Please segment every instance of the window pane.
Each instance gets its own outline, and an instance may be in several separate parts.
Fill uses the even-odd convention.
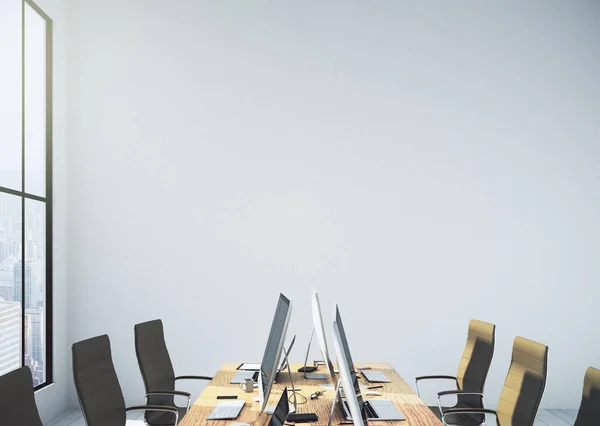
[[[46,21],[26,3],[25,8],[25,192],[38,195],[44,196],[46,192],[46,181],[45,177],[46,169]]]
[[[32,200],[26,200],[25,209],[26,230],[25,247],[25,310],[26,314],[25,323],[25,364],[29,366],[33,373],[34,386],[45,383],[45,302],[46,272],[45,215],[45,203]]]
[[[22,233],[21,228],[21,198],[0,192],[0,376],[21,367],[21,345],[22,341],[21,334],[22,325],[21,318],[22,313],[21,304],[21,279],[20,270]]]
[[[25,34],[25,86],[25,176],[25,192],[41,196],[45,195],[46,114],[46,62],[45,58],[46,46],[46,21],[26,3],[25,8],[24,24]]]
[[[22,10],[21,0],[0,0],[0,7],[0,139],[0,186],[21,190],[22,184],[22,89],[22,52],[21,32],[22,22],[21,18]]]

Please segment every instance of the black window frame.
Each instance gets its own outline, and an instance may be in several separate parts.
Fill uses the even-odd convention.
[[[44,364],[45,374],[45,382],[35,386],[35,390],[41,389],[53,383],[53,260],[53,210],[52,206],[53,196],[52,172],[53,168],[53,70],[53,21],[33,0],[22,0],[21,15],[22,22],[21,41],[21,105],[22,111],[21,146],[22,150],[21,173],[21,190],[16,190],[0,186],[0,193],[10,194],[21,198],[21,296],[21,365],[25,365],[26,350],[26,305],[25,301],[26,293],[25,288],[26,280],[25,249],[26,228],[25,211],[26,200],[32,200],[45,203],[46,232],[45,239],[45,297],[44,301],[45,321],[45,360]],[[26,192],[25,179],[26,173],[25,124],[25,6],[31,7],[45,22],[46,26],[45,64],[46,68],[45,84],[46,98],[46,142],[45,146],[46,152],[46,183],[45,187],[46,192],[44,197]]]

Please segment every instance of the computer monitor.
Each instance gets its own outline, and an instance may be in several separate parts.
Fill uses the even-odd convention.
[[[312,304],[312,314],[313,324],[322,355],[324,361],[330,377],[333,384],[336,385],[336,376],[333,364],[330,358],[326,339],[323,319],[320,305],[319,296],[316,290],[313,289]]]
[[[283,391],[280,399],[274,411],[268,426],[284,426],[287,418],[289,414],[290,408],[288,398],[288,390],[286,386]]]
[[[282,294],[280,294],[272,324],[262,361],[259,376],[259,396],[260,412],[262,412],[266,406],[280,361],[286,334],[291,314],[292,302]]]
[[[333,322],[333,335],[334,347],[338,364],[338,369],[347,404],[351,415],[354,426],[364,426],[366,420],[363,416],[365,412],[358,382],[353,366],[352,362],[348,360],[346,355],[345,340],[345,335],[342,324],[338,323],[337,320]],[[341,405],[343,403],[342,398],[336,396]]]
[[[360,389],[356,372],[350,351],[349,346],[344,327],[342,321],[338,305],[336,303],[335,307],[334,318],[334,322],[337,323],[337,327],[339,330],[340,340],[346,361],[350,370],[352,376],[352,380],[356,393],[360,396]],[[362,400],[361,402],[361,409],[362,407]],[[334,331],[335,333],[335,326]]]
[[[341,398],[337,398],[340,392],[336,392],[336,398],[334,405],[339,404],[347,419],[352,419],[355,426],[363,426],[367,419],[397,421],[405,420],[406,418],[391,400],[371,400],[363,401],[356,371],[352,359],[347,339],[337,304],[335,308],[334,335],[334,341],[342,386],[346,398],[345,403]]]

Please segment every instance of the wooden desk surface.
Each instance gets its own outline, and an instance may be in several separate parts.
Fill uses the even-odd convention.
[[[267,426],[271,416],[264,413],[259,415],[259,403],[252,400],[259,395],[256,387],[254,393],[247,393],[240,389],[239,385],[229,384],[236,371],[239,363],[224,364],[184,417],[178,426],[225,426],[237,421],[249,423],[254,426]],[[366,389],[362,389],[363,399],[385,399],[392,400],[406,417],[406,421],[369,421],[369,424],[392,426],[442,426],[441,422],[390,365],[386,363],[356,363],[356,368],[363,366],[369,366],[386,374],[392,383],[381,383],[384,387],[376,390],[381,392],[383,396],[364,396]],[[303,374],[296,371],[303,365],[292,363],[291,367],[294,386],[301,389],[299,393],[308,399],[308,403],[297,406],[297,413],[315,412],[320,419],[315,423],[306,423],[307,426],[327,425],[335,391],[328,388],[323,396],[315,400],[310,400],[309,396],[316,391],[326,390],[321,385],[329,382],[322,380],[308,380],[304,378]],[[238,395],[238,399],[245,399],[246,403],[238,419],[225,421],[205,420],[215,405],[224,400],[217,400],[216,395]],[[282,381],[273,385],[268,405],[276,405],[285,386],[290,386],[287,374],[282,374]],[[342,416],[338,407],[335,412],[334,426],[345,420]],[[325,367],[319,367],[318,373],[325,373]],[[367,385],[367,381],[361,378],[360,383]],[[298,397],[299,402],[304,401],[303,397]]]

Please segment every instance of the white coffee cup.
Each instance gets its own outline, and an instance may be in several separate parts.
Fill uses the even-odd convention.
[[[252,379],[245,379],[241,384],[240,386],[243,391],[248,392],[250,393],[254,391],[254,383]]]

